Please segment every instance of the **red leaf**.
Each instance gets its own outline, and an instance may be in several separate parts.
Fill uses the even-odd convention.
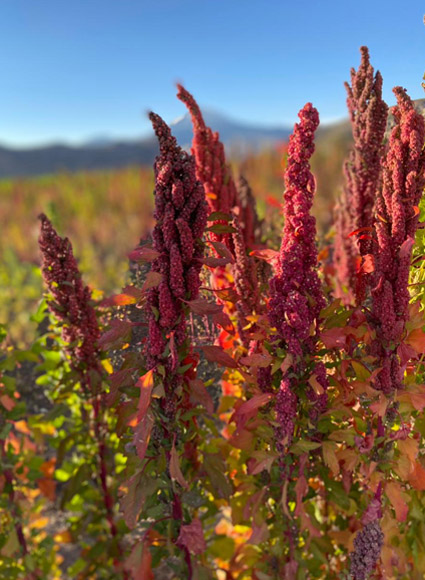
[[[181,526],[180,529],[177,544],[186,548],[193,554],[201,555],[205,552],[207,548],[204,536],[201,522],[198,518],[194,518],[190,524]]]
[[[154,373],[153,369],[151,369],[137,381],[136,386],[140,388],[140,394],[138,406],[137,420],[140,421],[144,418],[149,407],[151,399],[151,395],[154,384]]]
[[[160,256],[159,252],[151,248],[147,247],[140,247],[142,248],[137,248],[132,251],[128,254],[129,260],[141,263],[146,262],[151,262]]]
[[[269,195],[269,196],[266,197],[266,203],[271,206],[274,207],[281,209],[282,209],[282,204],[275,198]]]
[[[413,238],[409,236],[402,244],[399,251],[399,256],[402,260],[404,258],[409,258],[411,255],[412,248],[415,242]]]
[[[279,252],[275,250],[271,249],[262,249],[258,250],[251,250],[250,255],[260,259],[262,259],[269,263],[273,264],[278,258],[279,256]]]
[[[162,279],[162,275],[158,272],[152,271],[150,271],[147,275],[142,288],[142,292],[145,292],[150,289],[159,285]]]
[[[234,447],[245,451],[249,451],[253,449],[254,436],[252,432],[246,429],[240,429],[238,428],[233,434],[229,440],[229,443]]]
[[[246,366],[255,367],[265,368],[269,366],[273,360],[273,359],[269,353],[256,353],[240,358],[239,361]]]
[[[204,264],[210,267],[214,268],[227,265],[229,263],[230,263],[228,259],[224,258],[220,258],[211,256],[203,257],[200,261]]]
[[[189,487],[181,471],[179,463],[179,459],[176,451],[174,442],[171,450],[170,459],[170,463],[169,468],[171,477],[177,481],[183,488],[188,489]]]
[[[228,288],[213,290],[213,291],[217,296],[220,299],[224,301],[228,301],[234,303],[235,303],[239,300],[239,296],[233,288],[230,287]]]
[[[252,527],[252,533],[247,542],[248,544],[257,545],[263,542],[268,539],[269,535],[269,530],[266,522],[262,522],[262,523],[259,527],[254,523]]]
[[[196,314],[201,315],[216,314],[222,312],[223,306],[216,303],[211,303],[204,299],[200,298],[190,301],[185,301],[188,305],[191,311]]]
[[[152,571],[152,556],[147,541],[142,541],[134,546],[129,557],[127,559],[125,563],[125,568],[131,571],[132,580],[154,580],[154,575]]]
[[[213,413],[214,406],[213,401],[201,379],[194,379],[189,381],[190,393],[190,401],[195,404],[200,404],[204,406],[208,413]]]
[[[126,368],[128,369],[123,369],[112,374],[108,377],[110,385],[110,390],[106,397],[106,404],[109,406],[113,405],[116,399],[118,392],[119,388],[123,386],[129,386],[133,384],[133,374],[136,369],[134,368]]]
[[[346,345],[347,336],[346,335],[346,329],[344,328],[334,327],[336,328],[326,329],[320,334],[320,338],[324,344],[326,348],[344,348]]]
[[[300,515],[302,508],[302,501],[308,489],[308,485],[305,476],[301,475],[298,479],[295,486],[296,498],[296,508],[294,514],[296,516]]]
[[[148,411],[142,421],[141,420],[134,430],[133,442],[136,448],[137,454],[140,460],[144,459],[149,443],[151,432],[154,425],[154,417],[151,411]]]
[[[270,393],[263,393],[252,396],[252,398],[246,401],[239,406],[234,413],[232,418],[236,421],[239,427],[241,421],[246,423],[245,419],[250,415],[256,412],[256,410],[262,406],[270,401],[273,395]]]
[[[229,263],[234,263],[234,258],[232,254],[225,244],[221,242],[216,241],[212,241],[210,242],[209,242],[214,248],[218,255],[222,257],[227,259]]]
[[[131,321],[125,320],[112,320],[109,330],[104,333],[100,338],[98,343],[101,349],[105,349],[110,348],[115,345],[118,341],[127,341],[130,339],[131,329],[133,325]]]
[[[234,336],[236,332],[232,322],[227,314],[223,312],[219,312],[214,314],[213,315],[212,320],[214,324],[218,325],[219,326],[228,333]]]
[[[223,366],[231,368],[238,368],[238,365],[234,359],[228,354],[224,350],[217,346],[206,346],[201,347],[206,359],[210,362],[215,362]]]

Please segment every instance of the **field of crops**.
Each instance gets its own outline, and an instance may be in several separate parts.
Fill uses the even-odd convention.
[[[161,116],[149,113],[160,149],[153,168],[132,168],[111,172],[67,174],[0,182],[0,454],[0,577],[12,580],[333,580],[422,580],[425,576],[425,293],[424,255],[425,120],[403,88],[394,88],[397,104],[390,112],[382,97],[382,78],[370,64],[368,49],[362,46],[360,63],[346,88],[353,140],[315,145],[320,114],[309,101],[302,107],[288,144],[228,161],[219,136],[206,125],[195,98],[179,84],[177,97],[189,108],[194,130],[192,153],[182,150]]]

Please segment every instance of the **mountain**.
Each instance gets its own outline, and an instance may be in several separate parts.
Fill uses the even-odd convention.
[[[80,147],[60,144],[34,148],[20,149],[0,146],[0,178],[23,177],[54,173],[60,171],[102,170],[120,168],[132,165],[151,165],[158,151],[156,138],[152,134],[140,139],[115,141],[105,136],[96,137]],[[206,110],[203,115],[207,124],[220,133],[220,137],[226,148],[242,152],[249,150],[257,150],[287,140],[293,127],[269,127],[239,122],[212,111]],[[349,146],[352,140],[350,123],[346,120],[318,128],[317,145],[324,155],[328,151],[337,148],[344,152]],[[187,114],[171,124],[172,131],[181,146],[189,150],[192,139],[192,129],[189,115]],[[415,102],[418,109],[425,115],[425,99],[420,99]]]
[[[287,140],[292,131],[292,127],[267,127],[239,122],[210,110],[204,110],[203,115],[206,125],[219,132],[221,141],[229,148],[234,147],[240,149],[252,149],[257,150]],[[192,126],[189,114],[187,114],[171,124],[171,128],[180,145],[186,148],[190,147],[192,140]]]
[[[97,137],[80,146],[74,146],[59,144],[24,149],[10,148],[6,146],[0,146],[0,178],[33,176],[63,171],[99,170],[120,168],[132,165],[152,165],[158,150],[156,138],[152,135],[137,140],[113,141],[104,136]],[[241,123],[207,110],[204,115],[207,124],[220,133],[220,137],[226,147],[237,147],[238,151],[249,149],[257,150],[265,146],[269,146],[288,138],[292,129],[285,127],[271,128]],[[185,116],[171,124],[172,131],[182,147],[189,149],[192,139],[192,128],[189,115]]]

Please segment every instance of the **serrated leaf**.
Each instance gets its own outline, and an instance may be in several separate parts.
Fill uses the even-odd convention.
[[[322,442],[322,448],[323,456],[325,463],[331,470],[334,475],[338,475],[340,471],[339,463],[335,453],[336,447],[336,443],[327,441]]]

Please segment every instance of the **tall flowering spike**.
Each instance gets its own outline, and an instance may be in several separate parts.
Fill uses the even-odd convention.
[[[179,147],[168,126],[158,115],[151,112],[149,116],[159,142],[160,153],[154,164],[155,182],[155,210],[154,215],[156,222],[153,232],[153,246],[161,255],[152,263],[152,270],[162,275],[159,286],[150,290],[148,301],[150,307],[149,322],[148,351],[152,368],[160,359],[164,349],[166,336],[173,332],[176,346],[181,345],[186,335],[185,321],[183,309],[184,300],[197,298],[200,284],[201,259],[203,252],[203,246],[200,240],[206,225],[207,211],[204,189],[201,183],[196,179],[194,158]]]
[[[233,277],[236,291],[240,297],[236,305],[238,313],[238,321],[239,333],[244,344],[248,346],[249,342],[246,333],[243,329],[248,323],[246,317],[255,313],[259,314],[261,310],[261,306],[255,260],[247,254],[247,249],[241,225],[238,216],[233,211],[233,226],[236,232],[232,233],[235,257],[235,262],[232,269]]]
[[[41,221],[41,230],[39,238],[39,245],[42,256],[42,272],[43,278],[54,300],[49,302],[49,309],[64,323],[62,332],[71,360],[71,365],[84,374],[88,370],[99,369],[98,357],[99,351],[97,344],[100,333],[95,311],[91,303],[91,290],[84,285],[73,252],[71,242],[67,239],[59,236],[46,216],[42,213],[39,217]]]
[[[237,189],[237,195],[239,206],[239,218],[240,224],[243,234],[245,245],[248,249],[252,248],[256,245],[261,243],[261,224],[256,209],[256,201],[250,186],[244,175],[239,175],[236,183]]]
[[[369,228],[373,225],[373,213],[376,196],[379,186],[381,160],[389,106],[382,100],[382,77],[378,70],[375,75],[369,59],[369,51],[364,45],[361,49],[361,62],[358,70],[351,69],[351,84],[345,83],[347,94],[347,104],[350,116],[354,145],[344,166],[345,184],[340,211],[348,213],[343,219],[337,220],[337,232],[334,261],[339,283],[339,295],[348,302],[354,296],[357,303],[361,302],[365,293],[365,278],[359,274],[359,257],[371,253],[371,237]],[[342,286],[348,287],[348,295],[342,291]],[[348,237],[353,231],[361,230],[358,234]],[[349,268],[345,267],[348,262]]]
[[[393,90],[397,98],[397,104],[392,110],[395,124],[391,132],[387,150],[383,163],[382,187],[377,198],[376,211],[376,232],[377,242],[374,248],[375,268],[372,312],[376,327],[377,338],[373,345],[373,354],[379,358],[382,369],[377,378],[376,383],[377,388],[387,393],[401,387],[404,369],[400,365],[396,350],[402,339],[408,315],[409,292],[408,287],[409,270],[415,233],[418,225],[418,207],[425,185],[425,122],[423,116],[415,110],[414,105],[403,88],[397,87]]]
[[[319,124],[319,114],[310,102],[299,113],[300,123],[296,124],[289,141],[287,167],[285,172],[284,215],[285,221],[276,275],[270,280],[270,290],[269,315],[271,322],[277,329],[278,335],[286,344],[289,352],[296,357],[311,349],[314,326],[322,309],[326,305],[317,271],[317,251],[315,241],[316,231],[315,218],[310,215],[315,189],[315,181],[310,169],[309,160],[314,151],[314,134]]]
[[[188,107],[192,120],[194,135],[192,151],[196,161],[196,176],[204,184],[206,198],[212,213],[217,211],[229,214],[237,202],[237,192],[230,168],[226,162],[224,147],[219,138],[219,134],[206,126],[200,109],[193,96],[182,86],[177,84],[178,92],[177,97]],[[219,241],[224,241],[232,251],[231,238],[228,234],[214,234],[212,238]],[[216,223],[226,223],[218,219]]]

